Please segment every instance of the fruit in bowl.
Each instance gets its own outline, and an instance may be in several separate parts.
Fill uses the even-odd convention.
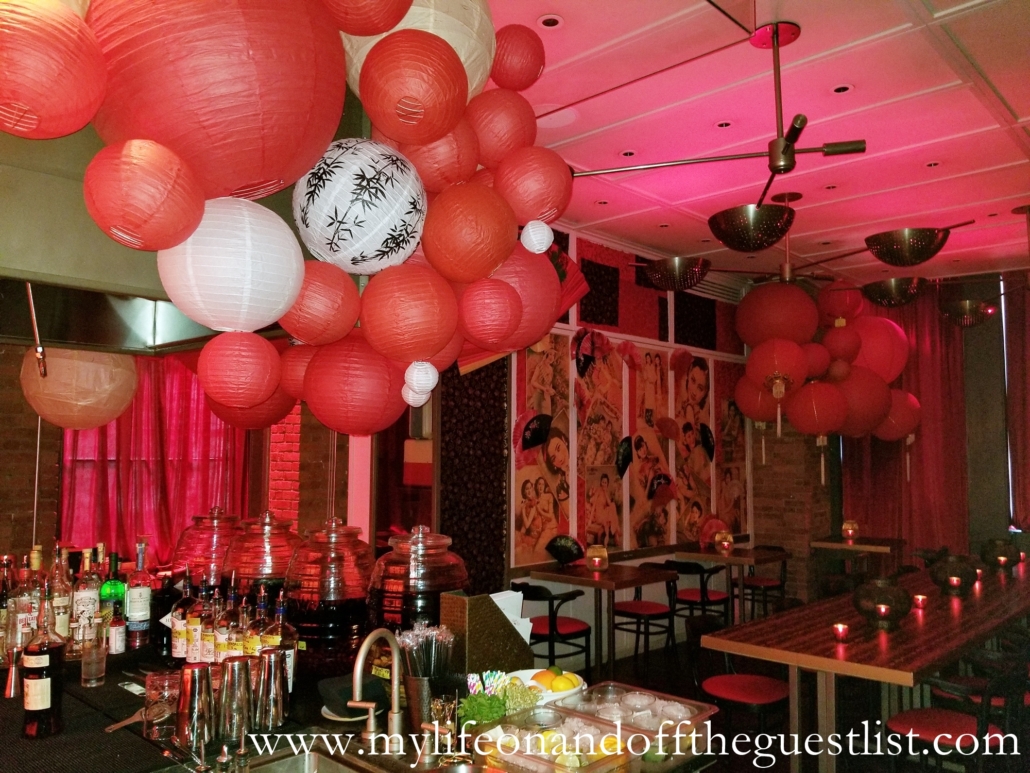
[[[583,690],[586,685],[585,681],[578,675],[573,672],[562,670],[558,665],[543,670],[528,669],[509,673],[508,676],[511,681],[517,680],[530,689],[539,692],[541,696],[540,703],[546,703],[563,698]]]

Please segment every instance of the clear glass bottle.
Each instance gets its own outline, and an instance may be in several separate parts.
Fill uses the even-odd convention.
[[[27,628],[31,632],[30,636],[35,633],[38,615],[39,589],[35,577],[29,567],[29,559],[25,556],[19,575],[19,586],[13,597],[8,602],[10,616],[12,611],[11,606],[13,601],[13,612],[17,617],[15,630],[22,631]],[[27,639],[22,642],[23,645],[27,643]]]
[[[63,674],[65,642],[64,638],[50,630],[48,608],[51,600],[48,596],[48,588],[44,587],[42,591],[40,607],[37,619],[37,632],[26,646],[21,659],[21,671],[23,682],[23,695],[24,717],[22,737],[32,739],[40,739],[59,734],[63,728],[62,715]]]
[[[217,618],[215,622],[214,636],[215,662],[220,663],[227,657],[239,656],[243,655],[243,640],[247,629],[240,627],[240,611],[236,604],[236,592],[235,583],[231,583],[228,592],[225,608]]]
[[[107,576],[100,589],[100,612],[106,626],[110,622],[113,612],[113,606],[116,601],[121,602],[124,606],[126,585],[119,576],[119,560],[116,552],[112,552],[109,557],[110,567]]]
[[[81,686],[88,688],[99,687],[104,684],[106,672],[107,644],[107,631],[99,612],[95,615],[92,627],[93,635],[83,641],[80,655],[81,665]]]
[[[247,625],[244,641],[244,655],[258,655],[261,645],[261,633],[273,622],[268,614],[268,597],[264,586],[260,586],[257,596],[255,613]]]
[[[128,586],[125,591],[125,613],[129,648],[136,649],[149,643],[151,612],[151,591],[152,577],[144,567],[147,542],[137,542],[137,550],[136,569],[129,578]]]
[[[186,659],[188,663],[195,663],[202,662],[202,643],[201,638],[203,617],[209,612],[210,605],[209,592],[206,576],[202,575],[200,581],[197,599],[189,609],[187,617],[187,629],[188,643]]]
[[[183,588],[183,595],[173,606],[170,614],[172,633],[171,655],[178,665],[186,661],[189,638],[187,627],[187,620],[190,609],[195,602],[192,592],[190,572],[187,564]]]
[[[126,622],[122,614],[122,602],[116,601],[113,604],[112,616],[108,624],[108,654],[114,655],[124,653],[126,649],[127,635],[127,629]]]
[[[67,567],[68,547],[55,548],[54,559],[50,572],[50,585],[52,597],[52,609],[54,617],[52,629],[58,634],[67,640],[70,633],[70,626],[72,594],[72,588]]]
[[[203,662],[211,663],[215,662],[215,634],[216,622],[222,611],[222,600],[220,591],[216,586],[214,590],[210,605],[201,622],[201,658]]]
[[[295,663],[297,658],[298,638],[296,631],[286,620],[286,604],[284,594],[281,590],[277,604],[274,622],[261,633],[261,647],[278,647],[285,652],[287,665],[288,691],[292,692]]]
[[[6,639],[8,596],[10,592],[10,556],[3,554],[0,558],[0,667],[7,667],[6,648]]]
[[[193,578],[207,577],[213,585],[222,574],[226,553],[233,538],[240,533],[239,516],[227,514],[222,507],[212,507],[208,513],[193,516],[193,524],[183,530],[178,539],[172,561],[173,575],[178,576],[188,565]]]
[[[79,579],[74,589],[72,604],[72,615],[79,623],[76,643],[78,648],[85,638],[92,638],[93,634],[92,630],[94,617],[99,611],[99,601],[100,585],[99,580],[92,568],[92,551],[84,550],[82,554],[82,566]]]
[[[101,586],[107,577],[107,568],[105,563],[106,557],[106,545],[102,542],[98,542],[95,549],[95,557],[92,563],[93,572],[96,574],[96,578]]]
[[[37,546],[32,549],[29,554],[30,570],[25,586],[30,590],[32,601],[31,618],[33,631],[37,628],[36,622],[40,605],[42,588],[46,580],[46,576],[42,569],[42,550]]]

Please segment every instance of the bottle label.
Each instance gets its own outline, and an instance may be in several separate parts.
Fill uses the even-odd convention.
[[[129,588],[126,591],[126,617],[127,621],[149,620],[150,616],[150,609],[151,591],[150,586]]]
[[[199,618],[190,618],[187,623],[188,637],[187,662],[202,662],[201,637],[201,626]]]
[[[108,629],[107,646],[107,651],[109,655],[119,655],[125,651],[125,625],[113,625]]]
[[[74,594],[73,602],[72,615],[84,626],[92,628],[92,621],[99,608],[99,594],[96,590],[90,589],[78,591]]]
[[[159,620],[159,622],[169,628],[172,628],[172,620],[171,611]]]
[[[244,649],[243,651],[245,655],[258,655],[261,644],[261,636],[258,634],[252,634],[248,633],[244,641]]]
[[[186,620],[173,618],[171,621],[172,635],[172,657],[181,659],[187,657],[187,653],[189,641],[189,633],[187,629]]]
[[[35,668],[48,667],[50,663],[49,654],[35,655],[23,654],[21,660],[21,666],[24,668]]]
[[[201,640],[201,660],[204,662],[214,662],[215,656],[214,636],[213,632],[205,632],[202,633]]]
[[[150,626],[150,622],[147,618],[146,620],[133,620],[127,621],[127,626],[128,630],[133,632],[148,631]]]
[[[215,649],[215,662],[220,663],[229,657],[244,655],[244,651],[241,646],[241,641],[235,631],[231,630],[226,630],[225,632],[217,631],[215,633],[214,645]]]
[[[31,679],[27,678],[23,680],[24,708],[27,711],[35,711],[51,709],[51,682],[50,678]]]
[[[292,693],[294,672],[295,652],[295,648],[290,648],[285,651],[286,655],[287,678],[288,684],[288,692]]]
[[[60,609],[55,607],[54,612],[55,628],[55,632],[62,637],[68,638],[70,629],[70,611],[67,607]]]
[[[266,635],[262,634],[260,638],[260,643],[262,647],[268,647],[279,646],[281,642],[281,635]]]

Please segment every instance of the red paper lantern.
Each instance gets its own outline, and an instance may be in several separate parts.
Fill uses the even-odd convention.
[[[518,243],[508,260],[490,277],[506,282],[516,289],[522,301],[522,319],[514,333],[496,348],[500,351],[511,351],[525,348],[539,342],[551,329],[559,316],[561,297],[561,284],[553,265],[547,257],[531,253]]]
[[[571,199],[573,179],[569,167],[561,157],[553,151],[543,147],[526,147],[511,151],[496,168],[494,187],[511,205],[520,224],[524,225],[534,219],[549,223],[557,219],[563,214]]]
[[[890,389],[881,377],[869,369],[856,365],[852,365],[848,377],[838,384],[848,401],[849,410],[847,419],[840,429],[840,434],[852,437],[858,437],[868,434],[880,425],[887,416],[891,407],[891,396]]]
[[[356,285],[349,275],[335,265],[318,261],[304,261],[304,278],[298,298],[282,318],[278,322],[291,336],[309,345],[318,346],[334,342],[345,336],[353,329],[361,311],[361,299]]]
[[[757,422],[774,422],[777,417],[777,402],[769,391],[763,388],[764,387],[745,376],[739,379],[734,390],[734,401],[743,415]]]
[[[902,390],[891,389],[891,406],[887,416],[873,431],[874,436],[885,441],[895,441],[903,439],[914,432],[921,420],[921,406],[916,396]]]
[[[865,307],[865,301],[860,288],[850,283],[838,280],[822,288],[817,297],[817,304],[820,315],[820,324],[826,327],[833,327],[836,320],[842,319],[849,323],[864,313]]]
[[[403,29],[388,35],[373,46],[364,62],[360,78],[360,89],[362,105],[372,121],[383,133],[403,143],[420,145],[435,142],[454,129],[462,116],[468,94],[468,78],[460,59],[448,43],[436,35],[417,29]]]
[[[500,88],[515,91],[522,91],[533,85],[543,72],[545,65],[545,52],[543,42],[536,32],[524,25],[512,24],[499,29],[496,34],[496,50],[490,76]]]
[[[287,393],[281,388],[276,388],[271,397],[255,406],[248,408],[236,408],[222,405],[207,396],[206,401],[208,408],[219,418],[231,426],[242,429],[255,430],[267,428],[283,420],[293,409],[297,403],[297,399]]]
[[[320,347],[305,345],[295,345],[287,348],[280,354],[281,370],[279,387],[287,394],[296,399],[303,399],[303,386],[306,372],[311,360],[318,351]]]
[[[833,360],[826,372],[826,378],[829,382],[838,383],[844,380],[850,375],[851,365],[845,360]]]
[[[803,290],[792,284],[777,282],[760,286],[749,292],[741,301],[736,310],[736,329],[741,339],[749,346],[753,348],[770,339],[784,339],[800,344],[810,342],[818,327],[819,314],[815,303]]]
[[[461,119],[453,130],[437,141],[424,145],[402,145],[397,149],[413,164],[427,192],[439,192],[451,185],[468,181],[476,171],[479,151],[478,140],[467,120]]]
[[[412,0],[322,0],[339,29],[346,34],[358,36],[369,36],[381,34],[394,28],[403,18],[412,4]]]
[[[483,166],[494,169],[511,151],[534,145],[537,132],[536,117],[532,106],[525,98],[513,91],[505,89],[496,89],[481,93],[468,102],[465,116],[478,137],[480,153],[479,160]]]
[[[781,400],[788,391],[800,387],[805,381],[808,370],[808,361],[803,349],[795,342],[782,339],[769,339],[753,349],[747,359],[746,370],[747,377],[769,390],[775,399]]]
[[[487,278],[472,283],[461,293],[459,301],[459,326],[466,339],[485,349],[495,349],[513,334],[520,324],[522,317],[522,302],[518,292],[509,284],[496,278]]]
[[[403,370],[378,353],[360,335],[352,335],[335,343],[320,348],[309,365],[304,385],[305,402],[318,420],[331,429],[350,435],[370,435],[388,428],[399,419],[407,407],[400,394],[403,383]]]
[[[446,346],[456,330],[458,315],[457,303],[450,285],[432,269],[416,265],[402,264],[385,269],[372,277],[363,293],[361,321],[364,336],[370,346],[387,358],[407,363],[418,360],[427,360]]]
[[[103,52],[108,74],[108,90],[93,125],[108,144],[139,138],[154,140],[174,151],[201,180],[207,199],[231,195],[251,199],[266,196],[295,182],[316,163],[333,138],[341,117],[345,90],[345,63],[340,37],[325,7],[317,0],[249,0],[245,3],[216,0],[93,0],[87,17]]]
[[[93,32],[77,14],[59,0],[5,0],[0,7],[0,130],[25,138],[46,139],[64,136],[82,129],[95,115],[103,99],[107,76],[101,51]]]
[[[402,143],[399,142],[387,136],[374,125],[372,125],[370,138],[375,141],[385,145],[399,152]]]
[[[485,167],[484,167],[477,170],[470,179],[469,182],[483,185],[492,188],[494,184],[495,175],[493,170]]]
[[[204,392],[216,402],[231,408],[250,408],[269,399],[279,384],[281,372],[279,353],[270,342],[254,333],[242,332],[226,332],[214,337],[203,348],[199,357],[197,375]]]
[[[862,345],[862,340],[853,324],[841,327],[832,327],[826,331],[820,343],[829,351],[832,359],[845,361],[849,363],[854,362]]]
[[[861,347],[853,363],[868,368],[881,377],[885,382],[890,383],[900,376],[907,363],[909,355],[909,342],[903,329],[892,321],[883,317],[868,316],[859,318],[850,324],[861,339]]]
[[[818,436],[826,436],[840,429],[848,417],[849,407],[848,401],[841,389],[835,385],[816,381],[804,385],[790,395],[785,405],[786,418],[796,430],[804,434]]]
[[[158,143],[147,140],[131,140],[106,147],[95,156],[86,169],[84,181],[84,193],[86,208],[97,225],[114,240],[133,249],[156,251],[173,247],[184,241],[196,230],[204,214],[204,191],[198,179],[176,154]]]
[[[464,337],[458,329],[447,345],[438,353],[427,361],[432,365],[441,373],[452,365],[457,359],[461,352],[464,345]]]
[[[822,344],[814,343],[806,343],[802,347],[808,362],[808,378],[818,378],[825,374],[831,362],[831,356],[829,351]]]
[[[453,282],[470,283],[488,276],[510,256],[517,242],[518,226],[514,213],[508,203],[492,189],[472,183],[449,187],[440,193],[428,208],[422,236],[422,248],[431,265],[445,278]]]

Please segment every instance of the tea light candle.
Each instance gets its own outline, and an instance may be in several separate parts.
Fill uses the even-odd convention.
[[[843,529],[843,537],[846,539],[854,539],[856,533],[854,529]]]
[[[983,579],[983,570],[982,568],[978,568],[976,569],[977,577],[978,581]],[[952,584],[957,586],[957,583],[952,583]]]
[[[927,603],[928,599],[926,595],[918,594],[913,596],[913,600],[914,606],[918,609],[924,609]]]
[[[596,556],[589,559],[590,565],[593,568],[599,570],[603,568],[603,560],[600,556]]]
[[[719,549],[723,551],[732,551],[734,544],[731,540],[723,540],[718,543]]]
[[[1006,556],[998,556],[997,558],[997,562],[999,566],[1003,567],[1007,565],[1008,560]]]
[[[1026,560],[1026,552],[1022,551],[1020,553],[1020,562],[1025,562]]]
[[[957,576],[949,576],[948,581],[950,586],[957,588],[961,586],[961,578]],[[978,570],[978,574],[981,574],[981,570]]]
[[[609,565],[609,560],[607,551],[604,545],[592,545],[587,547],[586,558],[586,565],[594,571],[600,572],[606,570]]]
[[[881,617],[886,617],[890,614],[891,608],[888,604],[877,604],[876,607],[877,614]]]
[[[848,639],[849,628],[848,624],[838,623],[832,626],[835,638],[839,642],[844,642]]]

